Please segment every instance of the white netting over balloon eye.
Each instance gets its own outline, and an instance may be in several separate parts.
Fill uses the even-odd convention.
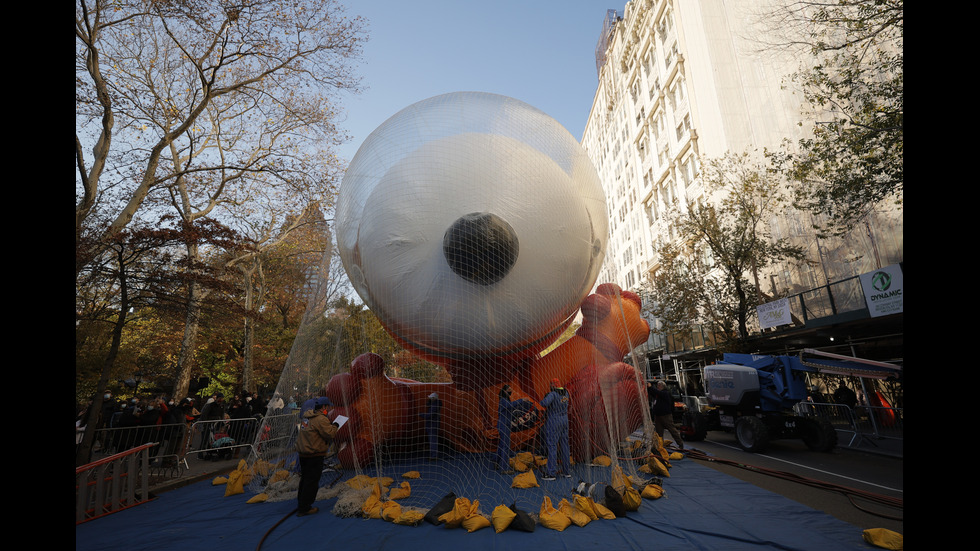
[[[352,285],[394,346],[379,346],[362,316],[336,312],[310,316],[298,335],[272,405],[323,395],[333,403],[329,417],[346,419],[338,434],[339,452],[327,461],[338,469],[325,473],[324,484],[351,490],[363,484],[359,494],[338,499],[335,513],[362,515],[369,509],[364,503],[396,503],[404,510],[427,512],[448,495],[476,502],[486,517],[501,503],[538,514],[546,497],[556,506],[581,483],[622,486],[621,474],[643,480],[651,453],[651,425],[642,376],[622,359],[648,336],[637,295],[608,284],[595,286],[604,255],[608,226],[605,199],[596,171],[579,143],[554,119],[518,100],[487,93],[452,93],[420,101],[391,117],[370,135],[354,157],[341,186],[336,219],[337,251]],[[250,462],[265,466],[251,488],[268,492],[273,478],[284,488],[295,459],[291,445],[300,416],[285,407],[283,415],[268,417]],[[573,323],[581,326],[568,338]]]

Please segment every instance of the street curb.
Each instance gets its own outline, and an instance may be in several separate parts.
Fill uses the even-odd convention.
[[[211,472],[207,472],[189,477],[176,479],[151,487],[149,491],[152,494],[161,494],[173,490],[220,476],[228,474],[235,470],[238,467],[223,467]]]

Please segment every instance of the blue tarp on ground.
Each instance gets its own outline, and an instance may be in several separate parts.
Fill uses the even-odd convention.
[[[295,507],[295,501],[247,504],[250,494],[224,497],[225,488],[206,481],[165,493],[149,503],[76,526],[76,551],[117,549],[127,551],[172,549],[221,551],[251,549],[273,550],[407,550],[464,549],[477,551],[509,549],[560,550],[739,550],[743,549],[818,550],[876,549],[863,541],[860,528],[687,459],[672,462],[671,477],[663,479],[666,496],[657,500],[644,499],[640,509],[620,519],[594,521],[583,527],[573,525],[561,532],[538,525],[533,533],[508,530],[497,535],[491,527],[468,534],[463,528],[449,528],[424,523],[412,528],[375,519],[341,518],[329,513],[336,499],[318,501],[320,513],[302,518],[287,516]],[[540,503],[534,490],[525,490],[532,499],[519,501]],[[542,484],[572,485],[568,478]],[[484,504],[488,516],[496,504]],[[456,494],[465,497],[465,488]]]

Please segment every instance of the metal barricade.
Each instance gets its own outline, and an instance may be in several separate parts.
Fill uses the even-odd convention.
[[[799,402],[794,407],[795,413],[800,416],[818,417],[829,421],[837,431],[853,431],[854,424],[852,411],[846,406],[841,404],[827,403]]]
[[[149,451],[157,444],[148,443],[124,452],[107,457],[86,465],[76,468],[76,524],[114,513],[150,500],[149,488]]]
[[[209,460],[227,459],[239,455],[242,448],[250,448],[263,421],[254,417],[247,418],[200,421],[194,422],[191,427],[188,441],[187,454],[196,454],[196,459]]]
[[[683,397],[683,403],[687,406],[690,411],[697,412],[704,412],[709,405],[706,396],[699,396],[687,395]]]
[[[881,441],[902,442],[904,429],[903,422],[903,410],[900,408],[861,406],[854,407],[855,429],[855,437],[856,445],[869,444],[875,447],[880,447]]]
[[[151,476],[177,478],[187,466],[185,458],[188,429],[185,423],[96,429],[92,454],[100,453],[104,455],[118,454],[147,443],[154,443],[147,453]]]
[[[262,456],[269,456],[291,452],[300,422],[299,417],[295,412],[264,417],[256,443],[256,453]]]
[[[295,413],[268,416],[193,422],[185,424],[107,428],[96,430],[92,452],[96,461],[91,465],[100,465],[140,452],[141,466],[137,470],[151,488],[158,484],[181,478],[188,470],[199,471],[199,463],[239,457],[251,461],[256,457],[275,462],[294,453],[293,445],[300,420]]]
[[[259,460],[271,464],[289,464],[295,456],[295,442],[300,424],[300,418],[296,411],[268,416],[263,418],[260,424],[252,452],[252,459]],[[263,480],[259,477],[253,477],[250,490],[262,491]]]
[[[902,455],[903,433],[902,408],[858,406],[852,409],[844,404],[800,402],[793,407],[796,415],[820,417],[829,421],[841,437],[838,445],[855,449],[870,446],[874,448],[885,448],[892,454]]]

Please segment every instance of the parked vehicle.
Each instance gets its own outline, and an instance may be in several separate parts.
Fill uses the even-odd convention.
[[[702,440],[708,430],[734,430],[738,445],[748,452],[762,452],[775,439],[800,438],[811,450],[828,451],[837,446],[837,432],[827,420],[817,417],[795,415],[793,406],[807,398],[806,373],[826,373],[875,379],[898,378],[901,374],[901,368],[890,364],[818,352],[808,349],[795,356],[776,356],[741,354],[725,354],[721,363],[704,367],[704,377],[707,393],[708,408],[700,412],[683,411],[679,414],[682,435],[690,434],[690,441]]]

